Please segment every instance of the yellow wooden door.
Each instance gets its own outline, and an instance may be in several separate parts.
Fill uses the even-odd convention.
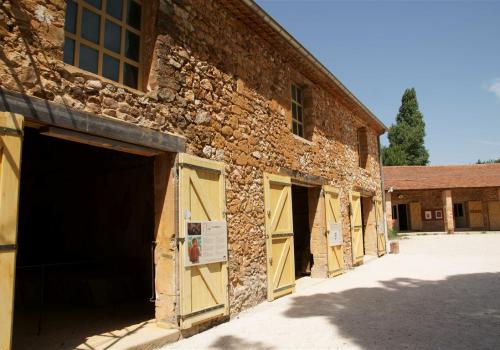
[[[350,197],[350,207],[351,211],[350,215],[351,227],[351,235],[352,249],[353,265],[357,265],[363,262],[364,253],[363,240],[363,233],[362,218],[361,205],[360,194],[357,192],[351,192]]]
[[[22,138],[24,117],[1,111],[0,116],[0,350],[7,350],[11,348],[14,292],[17,239],[18,207]]]
[[[323,187],[325,202],[326,226],[328,234],[330,225],[331,224],[341,224],[341,236],[342,234],[342,226],[339,191],[333,187],[324,185]],[[327,243],[328,272],[328,276],[331,277],[342,274],[344,270],[344,266],[343,245],[329,246]]]
[[[484,221],[482,207],[482,202],[480,201],[469,201],[468,204],[469,220],[469,224],[471,228],[480,228],[484,226]]]
[[[500,230],[500,201],[491,201],[489,202],[488,203],[488,211],[490,226],[489,230]]]
[[[383,212],[383,209],[381,200],[375,200],[376,228],[377,226],[377,252],[378,256],[386,255],[386,244],[385,233],[386,219]]]
[[[180,154],[178,159],[179,171],[179,252],[180,284],[180,306],[181,328],[185,329],[197,324],[213,318],[229,314],[227,261],[191,266],[187,266],[187,242],[186,221],[225,221],[225,201],[224,164],[184,154]]]
[[[410,205],[410,211],[411,229],[415,231],[419,231],[422,230],[422,220],[421,216],[422,216],[421,206],[420,202],[411,202]]]
[[[294,244],[293,235],[293,221],[291,187],[291,179],[287,177],[269,174],[264,174],[264,184],[266,219],[265,218],[267,241],[267,250],[268,300],[271,301],[279,297],[293,292],[295,288]]]

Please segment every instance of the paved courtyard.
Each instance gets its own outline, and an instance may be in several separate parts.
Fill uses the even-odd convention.
[[[451,236],[440,235],[412,237],[401,242],[399,255],[391,255],[371,261],[337,278],[321,280],[299,280],[297,293],[269,303],[265,302],[230,321],[195,336],[169,345],[164,349],[279,349],[302,348],[363,349],[500,349],[500,234],[458,234]]]

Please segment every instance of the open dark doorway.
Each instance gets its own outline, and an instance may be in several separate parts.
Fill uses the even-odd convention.
[[[465,215],[464,204],[465,203],[453,203],[453,211],[455,226],[457,228],[463,228],[467,227],[467,223]]]
[[[306,187],[292,185],[292,197],[293,217],[294,239],[295,272],[296,277],[309,276],[314,263],[313,256],[311,252],[311,235],[310,222],[309,199],[309,189]]]
[[[366,204],[364,204],[364,197],[361,197],[360,200],[360,206],[362,222],[362,227],[363,247],[363,255],[366,255],[366,233],[367,223],[367,219],[365,214],[366,208],[365,209]]]
[[[399,231],[407,231],[409,230],[408,219],[408,208],[407,204],[398,204],[398,215],[399,227]]]
[[[154,318],[154,303],[150,302],[152,294],[152,244],[154,233],[154,164],[152,158],[99,148],[40,135],[37,130],[27,128],[24,139],[21,178],[13,344],[13,349],[72,349],[85,342],[88,336],[108,332]]]

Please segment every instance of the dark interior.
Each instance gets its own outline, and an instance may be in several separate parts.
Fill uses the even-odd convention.
[[[366,239],[367,225],[365,213],[366,207],[365,209],[364,202],[364,197],[360,197],[360,207],[361,213],[362,227],[363,251],[363,255],[366,255]]]
[[[467,221],[465,215],[465,207],[464,203],[455,203],[453,204],[453,208],[455,227],[458,228],[463,228],[467,227]]]
[[[153,159],[62,140],[39,134],[38,130],[28,128],[25,132],[22,157],[14,322],[14,349],[57,348],[69,348],[84,340],[79,338],[112,330],[153,318],[155,305],[149,300],[152,296],[152,247],[154,224]],[[56,338],[57,344],[51,343]]]
[[[308,201],[308,188],[294,185],[293,184],[292,189],[293,226],[294,230],[294,245],[295,267],[295,271],[296,277],[307,276],[311,274],[311,269],[314,263],[310,245],[311,237],[310,224],[309,219],[310,217]]]
[[[400,204],[398,205],[399,221],[399,231],[408,231],[409,229],[408,220],[407,209],[407,205],[405,204]]]

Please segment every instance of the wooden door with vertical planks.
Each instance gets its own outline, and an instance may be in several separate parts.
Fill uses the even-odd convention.
[[[386,254],[386,241],[385,236],[386,218],[384,215],[382,204],[381,200],[377,199],[374,201],[375,205],[376,220],[377,236],[377,253],[379,257]]]
[[[228,284],[228,276],[227,261],[190,266],[186,266],[187,250],[188,239],[187,241],[186,221],[225,221],[225,199],[224,164],[196,157],[186,154],[180,154],[178,162],[179,170],[179,238],[180,300],[181,328],[185,329],[205,321],[216,317],[229,315]]]
[[[294,251],[293,226],[292,198],[291,191],[291,181],[289,177],[270,174],[264,174],[264,188],[265,198],[267,247],[268,291],[268,300],[271,301],[284,295],[292,293],[295,288],[295,274]]]
[[[342,221],[340,205],[340,195],[339,190],[333,187],[324,185],[323,187],[325,202],[325,209],[327,233],[328,234],[330,224],[341,224],[341,236],[342,234]],[[328,277],[333,277],[342,274],[344,271],[344,262],[343,245],[331,246],[327,244],[328,272]]]
[[[21,163],[21,152],[23,136],[23,129],[24,117],[6,112],[0,112],[0,350],[11,350],[13,315],[15,275],[17,243],[18,210]]]
[[[363,226],[362,219],[361,202],[360,193],[356,192],[351,192],[350,197],[350,207],[351,235],[352,249],[353,265],[358,265],[362,263],[364,258],[363,235]]]

